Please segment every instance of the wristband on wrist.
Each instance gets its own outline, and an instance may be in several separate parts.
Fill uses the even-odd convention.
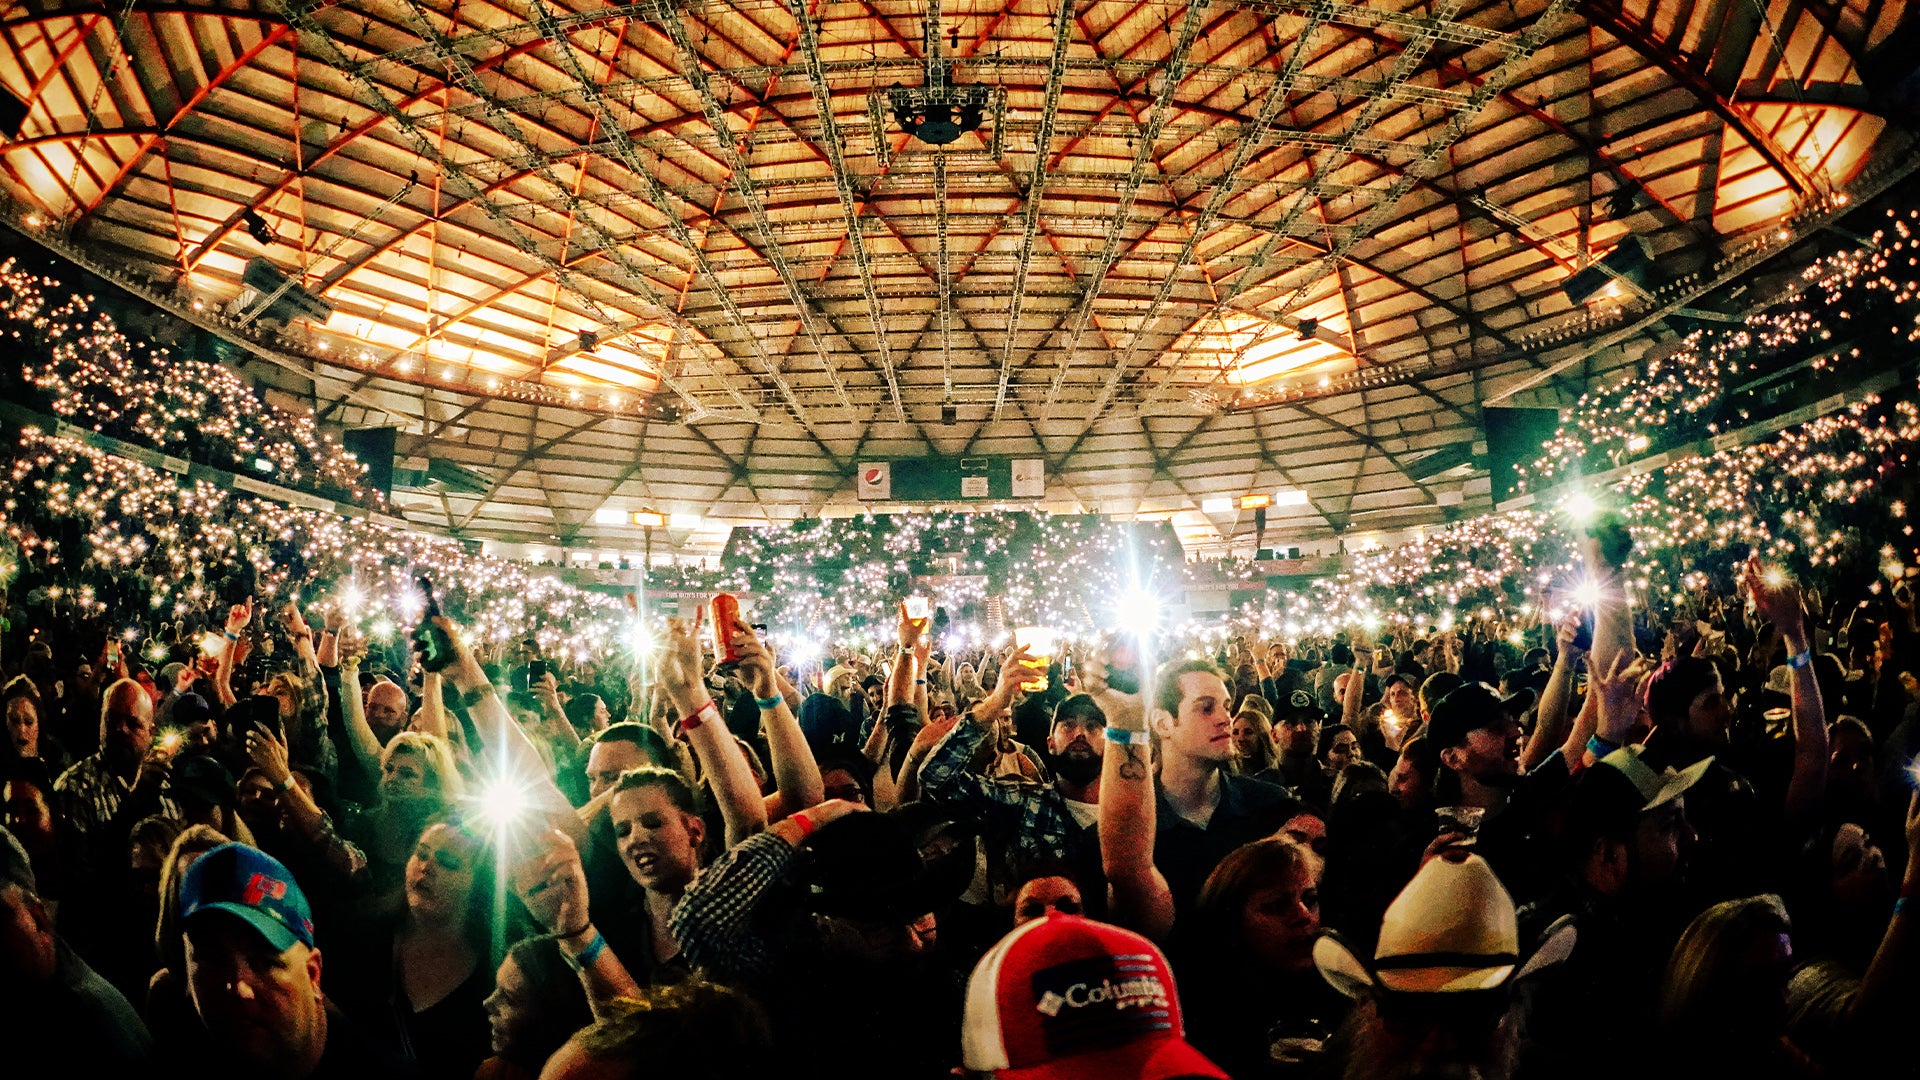
[[[710,697],[709,699],[687,716],[682,718],[676,726],[677,731],[682,733],[689,732],[702,726],[705,722],[701,716],[710,709],[715,713],[715,718],[719,719],[719,708]]]
[[[291,772],[287,777],[275,785],[281,792],[291,792],[297,785]]]
[[[784,703],[785,698],[777,694],[773,696],[766,698],[755,697],[756,704],[760,710],[765,711],[772,710],[777,708]]]
[[[469,689],[463,692],[460,697],[460,702],[463,708],[470,710],[476,707],[485,697],[495,695],[496,691],[490,682]]]
[[[1617,744],[1611,743],[1596,734],[1590,737],[1586,745],[1587,751],[1593,755],[1596,760],[1600,760],[1620,748]]]
[[[1902,896],[1896,899],[1893,908],[1893,915],[1898,916],[1907,913],[1910,909],[1910,902],[1911,898],[1906,896]]]
[[[590,943],[576,956],[568,954],[564,949],[560,950],[563,960],[576,972],[580,972],[592,964],[605,949],[607,944],[603,934],[596,931]]]
[[[1812,657],[1811,648],[1801,651],[1788,659],[1787,664],[1790,669],[1797,670],[1805,669],[1810,665]]]
[[[805,812],[801,812],[792,816],[791,820],[795,823],[800,830],[800,839],[802,843],[810,836],[817,826]]]
[[[223,631],[224,637],[230,642],[238,642],[240,639],[238,635],[229,631]]]
[[[1126,729],[1115,728],[1110,726],[1105,730],[1105,737],[1108,742],[1124,745],[1149,745],[1151,741],[1151,734],[1144,730],[1135,731]]]

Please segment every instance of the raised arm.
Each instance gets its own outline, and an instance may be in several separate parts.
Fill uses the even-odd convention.
[[[1548,683],[1537,706],[1535,731],[1528,742],[1520,764],[1523,771],[1530,771],[1548,757],[1554,749],[1564,746],[1571,731],[1570,707],[1575,669],[1581,654],[1574,641],[1578,625],[1578,616],[1568,616],[1556,629],[1558,652]],[[1567,755],[1569,762],[1578,762],[1580,758],[1577,752]]]
[[[1862,1030],[1882,1031],[1910,1016],[1914,999],[1920,995],[1920,986],[1916,986],[1916,953],[1920,951],[1920,910],[1909,910],[1909,898],[1920,896],[1920,791],[1911,796],[1905,819],[1908,855],[1904,877],[1890,923],[1868,967],[1853,1006],[1853,1015]]]
[[[767,828],[766,806],[747,762],[704,682],[704,666],[697,634],[685,621],[676,619],[669,622],[667,640],[657,666],[660,681],[680,716],[680,727],[692,744],[704,776],[711,786],[726,829],[726,843],[730,847]]]
[[[253,611],[251,597],[240,603],[231,606],[224,628],[224,646],[221,650],[214,678],[214,687],[223,707],[231,707],[237,703],[237,698],[231,688],[232,671],[238,660],[236,654],[247,627],[251,623]]]
[[[1789,657],[1792,689],[1794,762],[1786,797],[1786,812],[1789,823],[1810,824],[1817,820],[1824,795],[1829,754],[1826,718],[1820,687],[1811,666],[1812,655],[1798,586],[1781,571],[1763,567],[1756,556],[1748,560],[1746,574],[1758,614],[1771,622],[1783,637]]]
[[[539,702],[544,723],[543,731],[556,748],[571,753],[579,747],[581,738],[567,717],[558,697],[558,681],[552,670],[548,670],[539,682],[530,685],[529,689]]]
[[[1382,658],[1387,655],[1387,650],[1374,648],[1364,629],[1355,632],[1353,649],[1355,661],[1348,674],[1348,680],[1342,700],[1342,722],[1357,734],[1363,730],[1362,717],[1366,679],[1369,668],[1376,670],[1380,668]]]
[[[1630,652],[1617,652],[1610,669],[1603,671],[1596,667],[1589,670],[1588,703],[1563,746],[1569,767],[1578,761],[1589,767],[1600,758],[1590,744],[1595,737],[1608,752],[1623,745],[1640,714],[1639,687],[1649,669],[1648,661]]]
[[[1590,679],[1594,670],[1612,671],[1617,654],[1633,652],[1633,637],[1623,569],[1607,559],[1607,545],[1593,534],[1584,534],[1579,543],[1588,573],[1597,591],[1596,620],[1589,669]]]
[[[825,796],[824,782],[818,764],[780,687],[772,657],[754,630],[743,622],[736,622],[733,643],[739,656],[739,673],[757,703],[776,788],[775,794],[766,798],[764,814],[769,820],[781,818],[821,802]]]
[[[1157,809],[1143,696],[1122,694],[1106,684],[1107,667],[1102,650],[1090,658],[1082,675],[1107,716],[1107,744],[1103,757],[1098,830],[1103,870],[1108,881],[1111,912],[1115,921],[1157,940],[1166,938],[1174,920],[1174,906],[1169,885],[1153,863]]]
[[[359,667],[365,652],[364,642],[350,638],[340,652],[340,690],[342,725],[346,738],[348,752],[367,776],[377,775],[382,748],[365,717],[364,701],[359,684]]]
[[[443,615],[431,617],[453,645],[454,659],[441,673],[460,695],[462,704],[485,742],[485,751],[493,760],[491,767],[529,787],[530,800],[552,823],[568,831],[576,842],[582,842],[587,832],[569,802],[557,786],[546,763],[533,742],[511,716],[485,672],[450,620]]]
[[[576,971],[595,1018],[605,1018],[607,1005],[616,999],[639,997],[642,989],[590,919],[588,886],[577,845],[563,830],[548,830],[543,849],[517,866],[512,872],[512,888],[536,922],[554,939],[563,959]]]
[[[340,636],[345,627],[345,614],[336,602],[323,611],[323,624],[316,650],[318,665],[323,668],[333,668],[339,665]]]
[[[331,781],[337,777],[338,758],[327,727],[327,690],[320,670],[314,632],[305,621],[296,603],[290,601],[279,611],[284,630],[293,644],[301,690],[292,721],[287,725],[288,744],[295,762],[319,770]]]
[[[421,683],[422,701],[418,716],[413,722],[413,729],[422,733],[453,739],[451,718],[446,707],[443,688],[444,680],[439,672],[423,672]]]
[[[249,759],[278,791],[293,834],[305,842],[318,861],[331,868],[344,881],[359,877],[368,866],[368,860],[361,850],[339,836],[327,816],[313,800],[309,792],[293,779],[287,743],[273,730],[258,726],[245,734],[245,747]]]

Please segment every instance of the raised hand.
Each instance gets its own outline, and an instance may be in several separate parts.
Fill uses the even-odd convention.
[[[699,636],[684,619],[669,619],[667,626],[667,636],[656,672],[660,683],[681,716],[687,716],[710,699],[704,680],[704,664]]]
[[[231,636],[240,636],[252,621],[253,611],[253,598],[249,597],[241,603],[232,605],[229,611],[225,625],[226,633]]]
[[[1570,614],[1562,617],[1555,627],[1556,643],[1561,654],[1569,654],[1571,658],[1577,658],[1584,652],[1576,644],[1581,617],[1577,614]]]
[[[732,640],[733,647],[738,658],[737,672],[755,698],[766,700],[780,695],[772,657],[752,626],[736,619]]]
[[[281,785],[291,776],[288,747],[283,739],[273,730],[256,725],[245,734],[245,747],[248,758],[273,785]]]
[[[955,716],[946,719],[932,720],[921,726],[909,748],[909,753],[926,753],[958,723],[959,717]]]
[[[545,835],[542,849],[515,867],[511,875],[512,888],[533,917],[547,932],[571,938],[584,932],[590,923],[588,887],[578,848],[562,830],[550,829]]]
[[[897,642],[901,650],[907,652],[917,652],[920,645],[930,626],[930,618],[913,618],[908,615],[906,602],[902,599],[898,604],[898,615],[896,629]]]
[[[998,673],[994,688],[987,700],[988,704],[1002,711],[1009,707],[1022,682],[1029,675],[1042,670],[1028,653],[1025,646],[1016,644],[1009,652]]]
[[[342,668],[357,668],[367,654],[368,648],[365,636],[351,628],[345,628],[339,636],[339,655]]]
[[[1111,665],[1109,654],[1111,643],[1103,635],[1090,647],[1082,664],[1082,675],[1086,691],[1097,700],[1111,723],[1131,729],[1144,727],[1144,696],[1139,693],[1128,694],[1112,688],[1108,681]]]
[[[1647,661],[1628,650],[1623,650],[1614,656],[1610,671],[1590,671],[1590,692],[1597,694],[1599,706],[1598,733],[1603,740],[1618,745],[1637,722],[1640,711],[1638,692],[1642,680],[1649,669]]]
[[[303,616],[296,602],[290,601],[281,608],[279,615],[288,634],[292,637],[311,637],[311,631]]]
[[[1764,567],[1756,554],[1748,559],[1745,569],[1744,578],[1752,595],[1756,610],[1791,642],[1797,642],[1804,634],[1804,610],[1798,585],[1782,571],[1776,568]]]

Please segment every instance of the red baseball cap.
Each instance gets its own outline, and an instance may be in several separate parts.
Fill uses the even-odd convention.
[[[1173,975],[1165,957],[1148,939],[1124,929],[1075,916],[1054,915],[1019,926],[989,950],[973,971],[967,990],[962,1040],[965,1068],[1004,1080],[1171,1080],[1178,1078],[1228,1079],[1227,1074],[1186,1043]]]

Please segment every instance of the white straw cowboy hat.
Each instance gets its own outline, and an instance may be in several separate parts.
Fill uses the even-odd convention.
[[[1337,935],[1327,931],[1316,941],[1313,954],[1317,968],[1331,985],[1352,998],[1374,989],[1405,993],[1445,993],[1490,990],[1504,985],[1517,968],[1519,947],[1516,913],[1511,897],[1485,860],[1469,853],[1459,860],[1443,855],[1428,860],[1386,910],[1373,960],[1362,960]]]

